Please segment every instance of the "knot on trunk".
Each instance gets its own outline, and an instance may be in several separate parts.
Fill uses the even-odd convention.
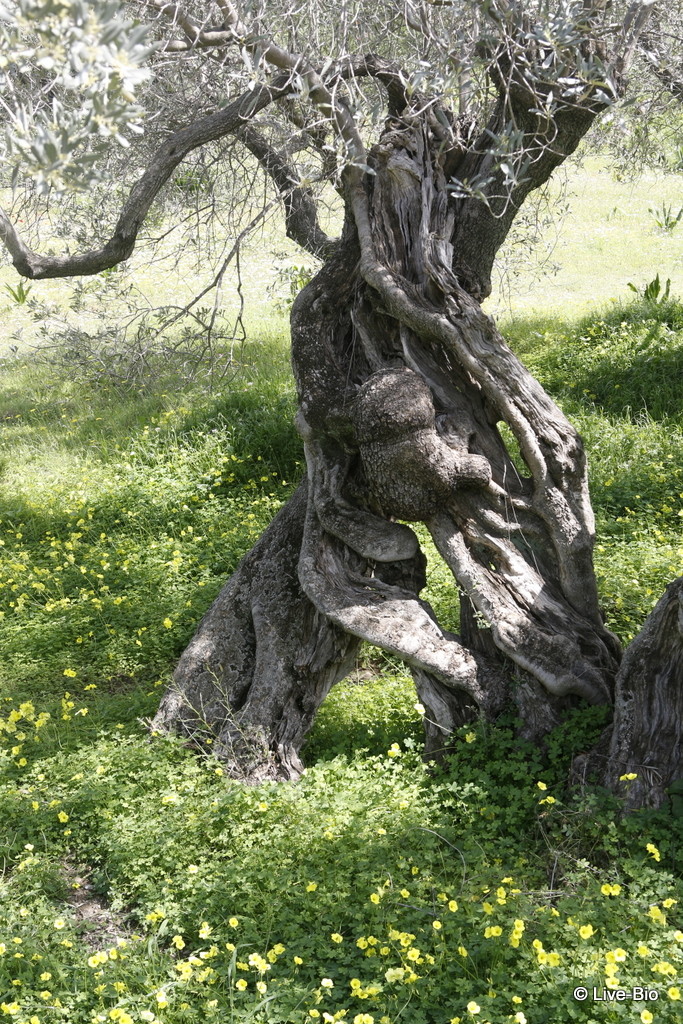
[[[449,501],[456,486],[471,485],[486,486],[491,478],[491,466],[485,457],[468,453],[465,442],[460,450],[437,431],[435,411],[430,390],[419,376],[407,368],[382,370],[375,374],[361,387],[356,401],[355,424],[361,459],[370,491],[384,515],[409,520],[425,520]]]

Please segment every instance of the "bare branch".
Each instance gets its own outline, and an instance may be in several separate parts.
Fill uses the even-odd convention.
[[[199,24],[177,4],[164,2],[164,0],[142,0],[144,6],[152,8],[171,20],[173,26],[178,26],[183,32],[186,39],[170,39],[162,45],[162,50],[170,52],[183,52],[199,48],[211,48],[236,42],[235,34],[231,27],[218,26],[204,27]],[[229,18],[226,11],[226,21],[229,26]]]
[[[636,2],[632,3],[624,19],[622,27],[622,38],[621,45],[617,48],[620,53],[620,69],[623,75],[631,65],[638,47],[639,42],[653,13],[657,0],[642,0],[642,2]]]
[[[676,72],[670,67],[662,66],[658,60],[656,54],[649,50],[644,50],[643,55],[648,62],[654,74],[659,80],[668,92],[679,101],[683,101],[683,67],[680,67]]]
[[[409,79],[398,64],[371,52],[361,57],[351,55],[337,65],[333,74],[343,80],[348,80],[353,78],[370,77],[376,78],[385,87],[389,103],[389,115],[398,115],[406,106],[408,102],[407,88]]]
[[[668,92],[679,101],[683,101],[683,63],[675,50],[668,48],[664,40],[666,34],[662,30],[659,24],[655,23],[651,31],[641,32],[637,48],[639,53],[647,63],[655,76]],[[672,36],[670,41],[676,38]]]
[[[274,182],[283,201],[285,212],[286,230],[288,237],[318,258],[326,258],[336,244],[336,240],[332,239],[322,231],[318,222],[316,205],[309,190],[302,186],[292,166],[270,145],[262,134],[252,125],[246,125],[237,132],[237,136],[255,157]]]
[[[329,86],[318,72],[302,54],[293,53],[262,34],[254,34],[240,19],[237,10],[230,0],[224,0],[222,10],[232,31],[245,48],[253,53],[257,50],[266,62],[279,69],[300,76],[302,82],[308,90],[310,100],[326,117],[330,117],[339,135],[346,145],[351,161],[366,164],[366,152],[354,118],[346,105],[336,93],[334,86]]]

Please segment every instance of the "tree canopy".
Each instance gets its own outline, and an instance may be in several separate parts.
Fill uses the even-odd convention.
[[[365,166],[367,150],[381,129],[386,113],[417,90],[447,143],[451,128],[442,107],[467,118],[466,132],[485,127],[487,158],[474,174],[460,173],[450,189],[464,200],[487,203],[502,240],[532,183],[527,171],[536,146],[551,147],[553,133],[530,144],[514,106],[516,95],[551,121],[571,109],[610,110],[621,98],[627,66],[638,59],[637,88],[629,91],[628,105],[652,92],[655,82],[674,84],[680,65],[680,35],[676,14],[666,11],[666,28],[654,2],[628,4],[513,2],[388,3],[375,6],[371,18],[362,3],[249,4],[244,15],[229,3],[175,5],[153,0],[99,3],[23,0],[2,5],[3,166],[15,186],[30,180],[38,194],[54,196],[119,177],[131,182],[131,170],[147,165],[132,188],[112,237],[92,253],[42,261],[27,254],[7,217],[2,220],[3,238],[20,273],[35,278],[98,272],[128,257],[148,210],[181,161],[216,140],[237,137],[257,158],[286,204],[289,233],[306,249],[321,256],[326,242],[315,222],[312,192],[328,182],[338,186],[344,166]],[[506,93],[502,111],[494,114],[501,87]]]

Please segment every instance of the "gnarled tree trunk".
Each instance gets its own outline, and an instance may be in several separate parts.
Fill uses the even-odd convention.
[[[610,789],[623,795],[625,808],[658,807],[666,802],[668,789],[683,777],[683,577],[670,585],[648,618],[641,632],[628,647],[617,677],[613,726],[608,754],[601,767],[603,779]]]
[[[327,689],[350,669],[357,643],[362,638],[402,658],[413,672],[426,715],[429,753],[442,749],[454,727],[476,714],[496,716],[508,701],[516,701],[528,736],[542,736],[577,697],[596,703],[611,701],[620,654],[618,643],[602,623],[592,563],[594,531],[582,444],[574,429],[506,345],[479,302],[489,289],[490,264],[502,240],[499,222],[491,239],[491,207],[452,198],[446,171],[473,159],[453,128],[450,149],[427,116],[407,108],[392,119],[371,157],[372,173],[347,181],[349,214],[343,236],[318,276],[298,295],[292,314],[292,355],[300,402],[298,425],[305,442],[308,479],[225,587],[184,656],[153,725],[204,736],[207,721],[215,735],[213,747],[241,776],[293,778],[300,769],[297,750]],[[424,521],[467,601],[461,636],[444,631],[419,593],[424,584],[423,559],[409,521]],[[519,472],[497,427],[502,420],[513,430],[526,470]],[[580,125],[567,132],[564,147],[571,150],[589,123],[583,111]],[[539,184],[555,164],[544,155],[536,171]],[[463,230],[471,244],[457,249]],[[357,213],[360,192],[366,220]]]
[[[301,589],[297,575],[309,489],[304,481],[227,583],[203,619],[178,668],[174,686],[166,693],[152,727],[164,731],[175,729],[192,738],[193,742],[228,763],[234,776],[253,782],[298,778],[303,767],[298,752],[320,704],[334,683],[346,676],[353,667],[359,641],[337,627],[311,603]]]

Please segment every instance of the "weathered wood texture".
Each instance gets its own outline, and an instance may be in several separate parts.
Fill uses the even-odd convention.
[[[617,679],[613,731],[607,758],[602,767],[605,783],[614,791],[623,795],[626,808],[658,807],[667,801],[667,787],[683,777],[683,576],[670,585],[648,618],[642,630],[627,649]],[[636,773],[636,779],[621,781],[621,776]]]
[[[174,678],[151,725],[153,731],[177,731],[227,763],[235,776],[248,782],[297,779],[303,767],[298,752],[320,704],[333,684],[353,669],[358,645],[356,639],[338,629],[310,603],[298,584],[297,570],[308,490],[305,480],[250,553],[244,558],[203,619],[177,667]]]
[[[335,478],[338,495],[354,495],[357,516],[426,520],[438,547],[478,614],[490,623],[494,646],[556,697],[574,693],[594,702],[609,701],[619,655],[618,645],[602,624],[592,566],[593,525],[582,445],[574,429],[504,343],[494,325],[452,270],[457,261],[451,238],[455,235],[459,207],[450,200],[441,149],[424,118],[409,115],[392,121],[371,158],[374,176],[367,181],[368,231],[374,263],[360,259],[358,276],[343,323],[337,313],[341,307],[330,280],[330,268],[300,296],[293,317],[293,355],[305,432],[318,444],[318,457],[309,456],[309,475],[320,474],[319,462],[334,440],[358,451],[358,465],[326,465],[324,475]],[[496,426],[503,419],[515,433],[528,472],[519,473]],[[320,330],[325,290],[332,313]]]
[[[454,269],[459,205],[450,198],[442,145],[425,118],[408,110],[404,118],[393,118],[370,159],[374,174],[364,179],[373,260],[363,259],[363,227],[349,217],[342,237],[319,274],[299,295],[292,311],[292,358],[299,396],[298,425],[305,443],[309,482],[238,569],[180,662],[173,691],[165,698],[154,725],[193,731],[202,716],[216,726],[215,752],[244,774],[244,763],[260,745],[263,767],[255,760],[246,775],[292,777],[299,771],[298,748],[322,695],[351,666],[347,655],[362,638],[401,658],[412,669],[426,714],[427,748],[432,756],[443,750],[454,728],[478,713],[494,718],[510,699],[516,701],[527,735],[538,738],[557,722],[566,703],[580,696],[592,702],[610,701],[619,657],[619,646],[602,624],[592,566],[593,527],[582,444],[575,430],[513,354]],[[487,625],[487,644],[471,620],[467,639],[443,629],[419,594],[424,584],[423,559],[408,521],[425,521],[480,625]],[[298,661],[314,622],[316,631],[336,638],[336,652],[320,671],[306,676],[311,714],[300,714],[289,696],[304,685]],[[507,421],[516,437],[525,468],[519,471],[497,426]]]

